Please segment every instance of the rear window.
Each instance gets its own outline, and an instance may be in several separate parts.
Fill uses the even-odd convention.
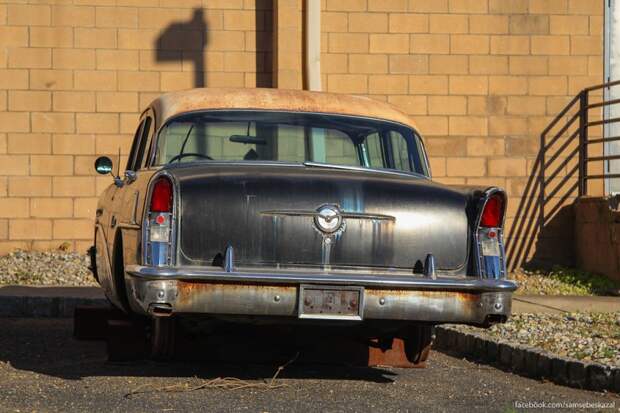
[[[412,129],[392,122],[348,116],[289,112],[254,111],[207,111],[184,115],[171,120],[160,130],[156,146],[155,165],[202,161],[275,161],[300,163],[312,162],[380,169],[391,169],[428,175],[426,160],[419,137]]]

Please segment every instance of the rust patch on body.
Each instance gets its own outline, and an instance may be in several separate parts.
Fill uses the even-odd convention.
[[[271,285],[251,283],[215,282],[197,282],[177,281],[177,288],[179,292],[179,295],[184,294],[191,294],[195,292],[207,292],[225,289],[229,291],[244,290],[259,288],[264,289],[273,289],[277,290],[282,289],[296,288],[296,286],[288,285]]]
[[[177,285],[178,297],[178,301],[189,300],[195,295],[226,292],[229,293],[240,293],[258,289],[267,292],[275,294],[282,294],[291,293],[291,289],[297,291],[298,285],[271,285],[242,283],[244,284],[234,283],[192,282],[178,281]],[[424,290],[398,289],[387,289],[365,288],[365,294],[372,296],[381,296],[386,295],[398,297],[405,297],[412,298],[416,297],[434,299],[445,299],[454,298],[459,301],[468,302],[476,302],[480,300],[480,294],[458,291]]]
[[[211,314],[232,314],[241,315],[250,314],[256,316],[295,316],[297,287],[289,285],[265,285],[218,282],[214,283],[186,282],[179,282],[177,286],[177,297],[174,309],[179,312],[187,312]]]
[[[410,298],[415,297],[434,299],[445,299],[454,298],[460,301],[469,302],[476,302],[480,300],[480,293],[471,293],[459,291],[424,290],[397,289],[399,290],[391,289],[374,289],[366,288],[366,294],[374,296],[378,296],[387,295],[399,297],[406,297]]]
[[[279,294],[290,293],[291,289],[296,289],[296,286],[284,285],[245,284],[233,283],[194,282],[178,281],[177,286],[178,295],[177,300],[178,303],[191,302],[195,297],[203,295],[220,294],[241,294],[248,291],[260,289],[266,293],[277,295]]]

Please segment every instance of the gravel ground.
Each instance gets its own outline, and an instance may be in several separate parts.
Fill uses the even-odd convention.
[[[550,271],[545,272],[541,271],[531,271],[518,269],[511,273],[509,278],[518,282],[519,288],[516,293],[518,295],[569,295],[573,296],[610,295],[616,296],[620,295],[620,284],[600,275],[592,274],[587,272],[574,269],[569,269],[557,267]]]
[[[437,352],[432,352],[426,369],[368,368],[312,365],[292,363],[281,372],[275,383],[286,386],[271,390],[250,387],[237,390],[206,388],[191,392],[166,392],[161,390],[127,397],[127,393],[140,389],[160,389],[172,386],[198,386],[216,377],[236,377],[257,384],[272,380],[276,366],[240,363],[222,364],[191,361],[185,362],[155,363],[148,361],[117,363],[106,362],[105,342],[82,342],[72,339],[71,320],[51,319],[0,319],[0,412],[195,412],[305,412],[309,411],[350,412],[513,412],[526,410],[519,403],[557,403],[556,410],[564,403],[590,403],[590,411],[616,412],[620,406],[620,399],[609,393],[599,393],[564,387],[515,375],[489,366],[481,365]]]
[[[89,269],[89,256],[71,252],[56,251],[32,252],[16,251],[0,257],[0,284],[41,285],[86,286],[93,286],[98,285]]]
[[[583,361],[596,362],[607,365],[620,367],[620,312],[610,313],[523,314],[512,315],[507,323],[496,325],[488,329],[483,329],[467,326],[452,326],[448,327],[463,331],[473,332],[483,337],[527,346],[541,348],[549,353]]]

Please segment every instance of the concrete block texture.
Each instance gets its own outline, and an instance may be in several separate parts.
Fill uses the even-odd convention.
[[[69,238],[76,249],[93,234],[87,225],[89,208],[75,207],[69,215],[68,203],[90,203],[106,185],[88,165],[96,155],[127,154],[138,115],[155,96],[167,91],[204,86],[301,88],[303,84],[303,1],[215,1],[167,3],[139,0],[124,4],[75,1],[25,3],[19,0],[3,1],[0,31],[0,187],[9,201],[0,206],[0,218],[7,222],[0,254],[20,245],[28,249]],[[580,88],[603,81],[603,1],[456,0],[452,1],[410,0],[328,0],[321,2],[322,89],[329,92],[361,94],[392,103],[415,118],[431,156],[435,179],[446,184],[505,185],[512,206],[507,231],[510,266],[545,260],[567,265],[575,264],[572,242],[557,231],[559,219],[553,206],[573,203],[571,145],[547,166],[547,173],[554,173],[554,185],[544,189],[551,199],[538,206],[540,133]],[[544,227],[527,225],[541,209],[549,215]],[[56,197],[61,198],[55,211],[42,216],[43,202],[50,206]],[[34,232],[27,229],[27,220],[43,220]],[[25,204],[18,212],[10,212],[10,204]],[[557,140],[559,148],[568,135],[569,131]],[[593,146],[591,156],[603,149]]]

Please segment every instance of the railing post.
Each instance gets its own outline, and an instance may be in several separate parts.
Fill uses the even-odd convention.
[[[546,158],[546,137],[547,131],[544,131],[540,137],[540,150],[538,162],[540,167],[539,176],[539,211],[540,209],[539,218],[539,231],[543,230],[545,218],[544,212],[545,208],[545,180],[546,164],[545,166]]]
[[[588,91],[587,89],[580,92],[579,119],[579,196],[587,195],[587,163],[588,150],[587,146],[588,136]]]

